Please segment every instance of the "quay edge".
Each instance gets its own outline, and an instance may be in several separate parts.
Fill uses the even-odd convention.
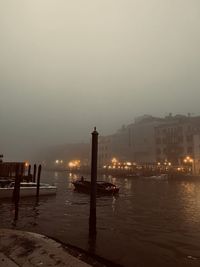
[[[55,239],[36,233],[23,231],[19,230],[5,229],[0,229],[0,267],[26,267],[30,266],[34,267],[38,266],[79,267],[123,267],[122,265],[113,262],[102,257],[69,244],[66,244]]]
[[[4,229],[0,229],[0,267],[8,266],[12,267],[43,266],[52,266],[66,267],[64,266],[73,267],[91,267],[91,265],[86,263],[75,257],[69,254],[65,248],[59,243],[43,235],[38,234],[34,233],[21,231],[17,230]]]

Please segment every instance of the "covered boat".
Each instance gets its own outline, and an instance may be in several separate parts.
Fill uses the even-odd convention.
[[[115,185],[114,184],[102,181],[97,181],[97,194],[104,194],[113,195],[118,193],[120,188]],[[90,193],[91,189],[91,183],[92,182],[81,179],[82,180],[77,180],[73,182],[72,182],[75,188],[78,192]]]
[[[20,185],[20,197],[23,197],[36,196],[37,184],[32,182],[21,182]],[[6,184],[5,180],[2,184],[0,180],[0,198],[12,198],[13,194],[14,186],[14,182],[10,182],[9,184]],[[56,194],[57,187],[56,186],[52,186],[48,184],[44,184],[42,183],[40,184],[39,195],[52,195]]]

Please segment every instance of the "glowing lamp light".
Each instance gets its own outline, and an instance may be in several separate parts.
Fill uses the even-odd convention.
[[[116,164],[118,162],[116,158],[112,158],[111,162],[114,164]]]
[[[73,162],[69,162],[68,166],[71,168],[75,167],[75,164]]]
[[[28,167],[29,166],[29,162],[27,160],[25,163],[25,167]]]
[[[189,156],[187,156],[184,160],[183,159],[184,163],[193,163],[194,160]]]
[[[69,168],[79,168],[80,166],[80,160],[73,160],[68,163]]]

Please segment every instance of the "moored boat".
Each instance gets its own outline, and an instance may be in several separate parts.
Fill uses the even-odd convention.
[[[118,187],[115,185],[114,184],[102,181],[97,181],[97,194],[101,194],[112,195],[117,194],[119,191],[119,187]],[[81,180],[77,180],[73,182],[72,182],[74,186],[76,191],[86,193],[90,193],[91,189],[91,183],[90,181],[86,181],[82,179]]]
[[[20,185],[20,197],[25,197],[34,196],[36,195],[37,185],[36,183],[30,182],[21,182]],[[11,184],[7,184],[0,187],[0,198],[12,198],[13,194],[14,186],[14,182],[9,183]],[[42,183],[40,184],[39,195],[52,195],[56,194],[57,188],[56,186],[52,186],[48,184],[44,184]]]

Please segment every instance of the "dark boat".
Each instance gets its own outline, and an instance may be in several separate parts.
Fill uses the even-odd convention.
[[[113,195],[118,193],[120,188],[115,185],[114,184],[102,181],[97,181],[97,194]],[[91,183],[90,181],[86,181],[82,179],[83,180],[79,180],[72,182],[75,187],[75,190],[79,192],[88,193],[90,193],[91,189]]]

